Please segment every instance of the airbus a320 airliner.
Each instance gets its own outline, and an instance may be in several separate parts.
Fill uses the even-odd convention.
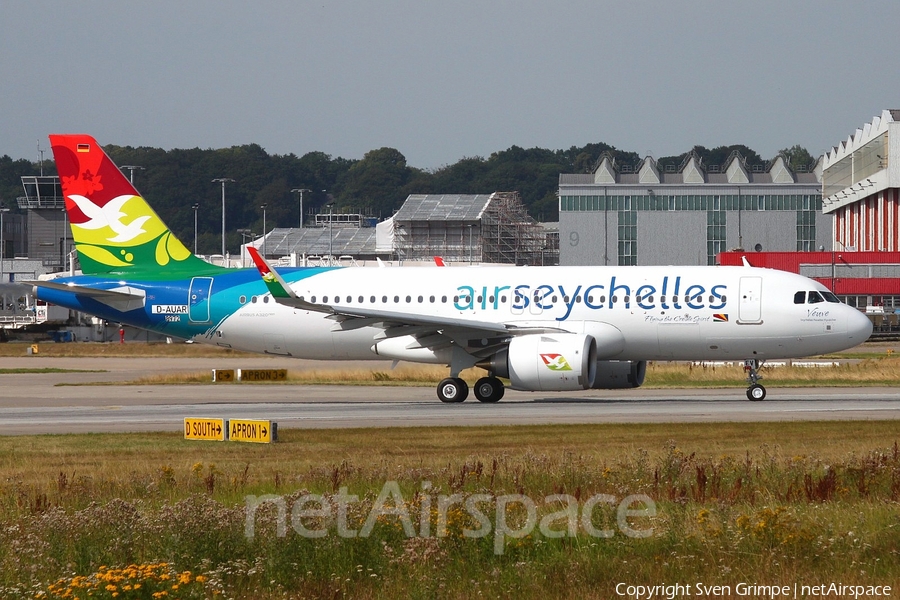
[[[647,360],[743,360],[748,374],[747,398],[760,401],[767,395],[757,371],[764,360],[807,356],[846,349],[867,340],[873,327],[864,314],[841,303],[825,286],[796,274],[752,267],[694,266],[527,267],[489,266],[462,268],[273,268],[251,248],[256,269],[227,269],[212,265],[195,256],[176,238],[91,136],[83,135],[51,135],[51,142],[83,275],[33,283],[39,299],[110,320],[198,342],[247,351],[320,360],[388,359],[449,365],[449,377],[438,383],[437,394],[442,402],[462,402],[468,396],[468,384],[458,376],[462,370],[476,365],[488,371],[474,386],[474,394],[481,402],[497,402],[504,394],[504,377],[513,389],[544,392],[638,387],[643,383]]]

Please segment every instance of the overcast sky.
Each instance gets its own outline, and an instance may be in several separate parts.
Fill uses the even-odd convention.
[[[151,2],[4,0],[0,22],[0,155],[37,160],[37,141],[47,150],[49,133],[90,133],[102,144],[180,148],[216,148],[255,142],[276,154],[323,151],[333,156],[361,158],[366,151],[386,146],[400,150],[410,165],[431,170],[469,156],[486,156],[514,145],[557,149],[599,141],[655,158],[682,153],[694,145],[747,144],[765,159],[796,143],[818,156],[887,108],[900,108],[896,0],[856,2],[799,0],[655,2],[554,1],[307,1],[155,0]]]

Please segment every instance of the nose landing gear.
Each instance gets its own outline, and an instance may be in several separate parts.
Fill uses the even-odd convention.
[[[748,375],[747,380],[748,384],[747,395],[748,399],[752,401],[761,401],[765,399],[766,395],[766,388],[757,382],[763,377],[757,373],[764,361],[755,359],[749,359],[744,361],[744,370]]]

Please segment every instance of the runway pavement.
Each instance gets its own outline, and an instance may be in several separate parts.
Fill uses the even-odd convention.
[[[258,385],[115,385],[148,374],[177,371],[194,372],[215,368],[341,368],[337,365],[264,357],[248,359],[151,359],[22,357],[2,359],[2,368],[103,369],[102,373],[0,374],[0,435],[55,433],[150,431],[181,431],[184,417],[257,418],[276,420],[280,428],[315,428],[570,423],[776,421],[863,419],[900,419],[900,394],[893,388],[779,388],[770,385],[767,401],[748,402],[742,389],[710,390],[596,390],[573,393],[530,393],[509,391],[499,404],[482,404],[472,399],[462,404],[444,404],[438,401],[433,387]],[[358,363],[349,366],[387,369],[390,363]],[[61,385],[103,381],[106,385]]]

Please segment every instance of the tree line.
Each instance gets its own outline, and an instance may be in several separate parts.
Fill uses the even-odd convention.
[[[313,151],[302,156],[269,154],[257,143],[221,149],[169,149],[109,145],[104,148],[117,165],[138,165],[143,168],[134,171],[134,184],[187,246],[193,241],[194,213],[191,205],[198,204],[198,252],[206,254],[219,252],[221,241],[221,186],[211,180],[225,177],[235,180],[226,184],[227,248],[234,253],[242,240],[236,229],[249,229],[259,235],[263,230],[263,211],[260,206],[265,205],[266,228],[299,226],[299,197],[291,189],[307,189],[303,199],[305,214],[315,213],[331,202],[335,212],[358,212],[382,219],[391,216],[410,194],[487,194],[496,191],[518,191],[531,216],[540,221],[558,221],[557,193],[559,173],[591,173],[603,153],[611,154],[620,165],[636,165],[642,159],[637,153],[621,150],[600,142],[564,150],[512,147],[486,157],[468,157],[431,171],[409,166],[403,154],[394,148],[380,148],[367,152],[362,159],[347,159]],[[39,163],[2,156],[0,160],[0,204],[17,212],[15,198],[23,194],[20,177],[40,173]],[[657,159],[661,169],[670,164],[679,166],[692,151],[706,165],[722,164],[737,149],[750,167],[768,162],[744,145],[709,148],[696,146],[684,154]],[[808,151],[798,145],[781,151],[795,169],[815,162]],[[56,175],[52,161],[44,161],[44,175]]]

